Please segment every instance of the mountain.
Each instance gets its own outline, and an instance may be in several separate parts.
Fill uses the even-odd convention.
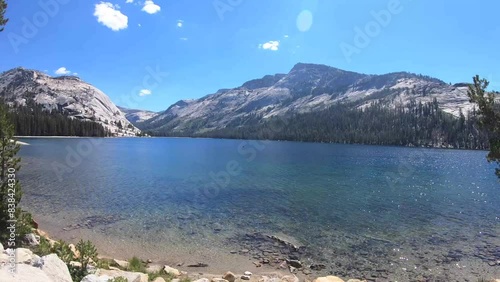
[[[100,124],[114,136],[133,136],[141,131],[127,120],[125,116],[110,99],[107,95],[97,88],[75,76],[66,76],[52,77],[40,71],[26,69],[19,67],[0,74],[0,98],[11,105],[16,106],[22,106],[37,105],[46,110],[56,111],[62,113],[70,118],[77,119],[84,121],[94,121]]]
[[[399,72],[380,75],[370,75],[347,71],[323,65],[298,63],[286,74],[267,75],[262,78],[249,81],[238,87],[231,89],[222,89],[213,94],[194,100],[182,100],[174,104],[163,112],[143,123],[140,127],[151,131],[188,134],[196,134],[223,129],[243,126],[251,121],[265,121],[272,117],[283,116],[320,111],[324,110],[338,103],[346,104],[353,108],[359,109],[367,107],[374,103],[379,103],[391,108],[406,105],[413,101],[417,102],[428,103],[436,99],[441,109],[445,112],[458,116],[461,109],[464,113],[473,108],[467,96],[467,84],[460,84],[450,85],[436,78],[404,72]]]
[[[119,110],[120,110],[124,113],[126,118],[133,124],[135,125],[138,123],[143,122],[152,118],[157,117],[158,113],[146,110],[130,109],[118,106],[117,106]]]

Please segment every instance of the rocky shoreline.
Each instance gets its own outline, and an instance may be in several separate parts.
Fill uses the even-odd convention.
[[[386,277],[361,277],[345,280],[337,276],[324,274],[326,266],[324,264],[301,261],[301,257],[306,253],[306,247],[291,239],[273,235],[255,233],[244,236],[248,242],[243,249],[231,251],[231,254],[249,255],[254,266],[262,271],[254,272],[246,271],[242,273],[228,271],[220,274],[206,273],[208,264],[203,262],[188,264],[181,263],[171,266],[149,260],[143,261],[145,267],[143,272],[129,271],[129,261],[99,257],[109,262],[104,268],[96,263],[92,263],[87,267],[88,273],[81,281],[86,282],[128,281],[139,282],[247,282],[312,282],[369,282],[392,281]],[[16,263],[17,273],[13,276],[9,272],[7,266],[13,251],[12,249],[5,249],[0,244],[0,281],[8,281],[73,282],[67,265],[55,254],[51,254],[40,257],[27,248],[16,248]],[[33,234],[29,234],[24,238],[28,246],[35,247],[40,243],[41,238],[46,239],[51,245],[58,244],[43,231],[36,229]],[[152,273],[164,273],[169,278],[158,277],[151,279]],[[415,277],[410,281],[433,281],[422,277]],[[79,255],[74,245],[70,244],[71,249],[76,259]],[[500,279],[479,279],[476,281],[500,282]],[[70,265],[79,265],[78,261],[71,261]]]
[[[235,273],[228,271],[223,274],[215,274],[199,272],[209,265],[205,263],[199,263],[187,265],[185,267],[198,270],[190,272],[183,271],[168,265],[157,264],[150,260],[145,261],[145,272],[127,271],[130,262],[116,259],[107,259],[111,263],[103,268],[96,263],[91,263],[87,268],[89,274],[82,278],[81,282],[106,282],[113,281],[146,282],[150,281],[157,282],[238,282],[298,282],[302,281],[329,282],[345,282],[341,278],[334,276],[319,277],[315,278],[297,275],[297,269],[302,269],[304,265],[297,259],[287,259],[282,261],[262,259],[261,263],[276,267],[276,271],[263,271],[255,274],[249,271],[241,273]],[[21,282],[27,281],[36,282],[73,282],[68,266],[54,253],[40,257],[28,248],[6,249],[0,244],[0,281]],[[38,229],[25,237],[26,243],[33,248],[39,245],[42,237],[52,245],[59,243],[49,237],[46,233]],[[267,237],[295,251],[301,250],[300,248],[278,237],[269,236]],[[9,271],[8,266],[15,251],[16,257],[16,272],[13,276]],[[162,277],[151,278],[149,274],[162,272],[172,279],[167,280]],[[71,250],[76,258],[80,256],[74,245],[70,243]],[[350,279],[346,282],[366,282],[366,280]],[[82,266],[78,261],[71,261],[69,265]],[[302,270],[303,274],[310,275],[311,271]],[[242,249],[242,254],[250,251]],[[257,267],[262,267],[260,263],[255,263]],[[177,268],[184,265],[178,263]],[[282,270],[288,269],[290,273]],[[277,252],[272,254],[279,255]]]

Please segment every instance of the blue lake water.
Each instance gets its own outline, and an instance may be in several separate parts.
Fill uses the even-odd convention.
[[[183,250],[204,249],[228,254],[232,250],[247,249],[250,259],[258,260],[263,248],[279,247],[260,238],[258,234],[276,235],[303,248],[292,254],[309,263],[326,266],[318,272],[333,273],[341,276],[374,279],[378,281],[409,281],[417,277],[434,281],[465,281],[480,276],[500,278],[500,265],[494,265],[500,258],[500,184],[494,173],[494,165],[485,161],[487,152],[374,146],[180,138],[38,139],[21,139],[31,145],[21,148],[22,168],[20,175],[24,190],[23,205],[46,221],[51,232],[64,236],[66,231],[74,237],[81,234],[118,238],[131,244],[135,242],[163,252],[162,246],[168,245],[179,252]]]

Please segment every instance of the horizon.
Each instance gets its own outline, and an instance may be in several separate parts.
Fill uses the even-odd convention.
[[[0,63],[0,69],[8,70],[20,66],[45,72],[51,76],[75,75],[103,91],[118,106],[126,107],[126,99],[134,98],[137,102],[134,108],[160,112],[181,100],[197,99],[224,89],[237,87],[250,80],[279,73],[286,73],[299,62],[325,65],[354,72],[376,75],[402,71],[430,76],[451,84],[467,82],[476,74],[489,80],[491,89],[500,89],[500,72],[497,68],[500,58],[494,47],[499,45],[500,24],[494,21],[495,12],[500,3],[485,0],[480,4],[460,7],[437,3],[424,3],[407,0],[364,1],[354,3],[346,1],[330,2],[321,0],[291,3],[282,0],[270,3],[262,1],[236,1],[172,2],[125,0],[104,2],[96,1],[89,2],[50,0],[34,4],[25,0],[9,2],[6,17],[11,19],[0,37],[0,52],[6,56]],[[145,83],[146,78],[159,73],[152,82]]]

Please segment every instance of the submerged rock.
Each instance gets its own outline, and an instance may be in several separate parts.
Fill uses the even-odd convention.
[[[199,262],[200,263],[195,264],[187,265],[187,267],[208,267],[208,264]]]
[[[287,263],[291,266],[297,268],[302,268],[302,263],[298,260],[287,260]]]
[[[326,268],[326,266],[322,264],[312,264],[310,267],[310,269],[317,271],[320,271]]]

